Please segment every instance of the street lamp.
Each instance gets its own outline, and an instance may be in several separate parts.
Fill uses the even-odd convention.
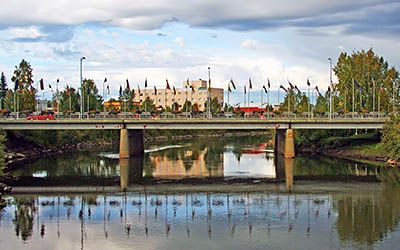
[[[211,98],[210,94],[211,88],[211,84],[210,71],[210,67],[208,67],[208,74],[209,78],[208,89],[208,107],[207,105],[208,112],[207,110],[208,114],[208,118],[211,119]]]
[[[329,100],[330,104],[329,107],[330,105],[329,115],[329,119],[333,118],[332,117],[332,109],[333,111],[332,102],[332,60],[329,56],[328,60],[330,61],[330,72],[329,70],[330,76],[330,82],[329,87],[330,85]]]
[[[83,89],[82,82],[83,84],[82,79],[82,64],[83,60],[87,59],[85,57],[81,57],[80,60],[80,78],[81,94],[81,98],[80,113],[80,119],[82,119],[83,113]]]

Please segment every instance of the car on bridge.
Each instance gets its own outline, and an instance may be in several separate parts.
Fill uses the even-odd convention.
[[[40,115],[31,115],[26,118],[26,120],[53,120],[55,119],[54,115],[50,114],[44,114]]]

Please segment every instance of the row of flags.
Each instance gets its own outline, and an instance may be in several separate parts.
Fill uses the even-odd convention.
[[[289,87],[287,89],[284,85],[280,85],[279,89],[281,89],[287,93],[290,90],[295,90],[299,93],[301,93],[300,89],[295,85],[288,80]],[[228,84],[228,92],[232,92],[232,88],[236,91],[236,86],[232,78]],[[353,83],[356,88],[362,93],[364,91],[363,87],[359,84],[357,80],[353,79]],[[266,94],[267,94],[271,86],[269,78],[267,79],[267,84],[268,88],[263,84],[262,88]],[[42,77],[39,81],[39,86],[41,91],[45,90],[45,85]],[[196,92],[194,88],[189,82],[188,78],[186,82],[186,87],[190,87],[193,93]],[[20,83],[18,79],[15,82],[14,91],[18,90]],[[248,90],[250,91],[253,87],[252,82],[250,77],[248,83]],[[131,90],[129,81],[130,80],[126,79],[126,89],[130,91]],[[166,89],[171,90],[170,84],[166,78]],[[69,97],[71,89],[67,84],[66,93]],[[145,90],[148,86],[148,81],[146,77],[144,84]],[[318,86],[315,86],[314,90],[321,96]],[[119,96],[123,94],[123,89],[120,84]],[[108,94],[110,94],[110,86],[107,84],[106,89]],[[174,94],[176,96],[176,89],[174,85],[172,89]],[[157,88],[158,87],[154,86],[154,92],[157,96]],[[244,85],[244,92],[246,95],[247,91],[246,85]],[[140,95],[141,91],[139,84],[138,83],[138,92]],[[311,86],[309,79],[307,79],[307,86]],[[380,91],[384,93],[384,88],[380,86]],[[86,88],[89,95],[90,93],[90,88]],[[47,86],[52,90],[52,85],[50,84]],[[31,84],[30,91],[33,92],[33,88]],[[330,85],[327,91],[330,92],[331,90]],[[107,78],[105,78],[103,83],[107,82]],[[56,79],[57,84],[60,82],[59,79]],[[372,80],[374,85],[375,83],[374,78]]]

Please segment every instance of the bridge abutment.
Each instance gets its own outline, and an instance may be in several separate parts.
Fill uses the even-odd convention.
[[[294,132],[293,129],[275,129],[274,144],[274,149],[276,154],[278,154],[282,155],[286,158],[294,158],[295,156],[294,136]]]
[[[124,128],[120,130],[120,142],[119,153],[120,159],[125,159],[144,154],[144,131],[140,129],[128,129]]]

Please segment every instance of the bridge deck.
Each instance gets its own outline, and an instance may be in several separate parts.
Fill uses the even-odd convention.
[[[131,129],[250,129],[254,130],[259,129],[287,128],[300,129],[382,129],[384,124],[387,119],[383,118],[330,119],[317,119],[312,119],[209,119],[117,119],[68,119],[46,120],[39,120],[7,119],[0,120],[0,129],[11,130],[77,130],[116,129],[124,128]]]

